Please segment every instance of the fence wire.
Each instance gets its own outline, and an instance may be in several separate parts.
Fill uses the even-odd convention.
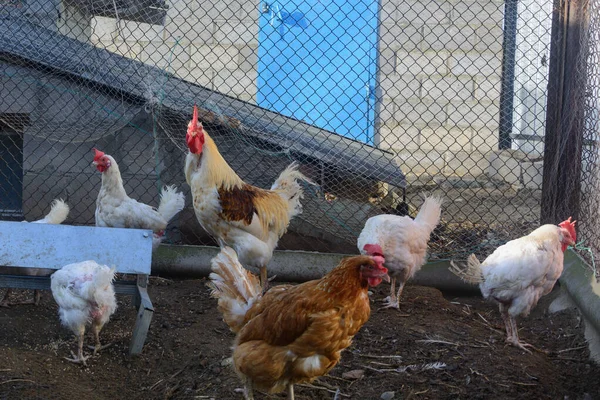
[[[579,232],[581,239],[579,248],[582,254],[593,266],[597,277],[596,259],[600,253],[600,236],[598,232],[600,201],[600,1],[591,0],[588,7],[589,23],[587,29],[582,32],[582,42],[586,43],[587,52],[583,56],[579,66],[585,71],[584,110],[582,161],[581,177],[582,181],[581,212],[580,210]]]
[[[16,0],[0,3],[0,211],[2,219],[35,219],[44,214],[53,198],[64,198],[72,208],[68,224],[94,224],[95,201],[100,185],[100,174],[91,166],[93,146],[113,156],[118,161],[129,196],[156,207],[161,185],[176,184],[187,194],[187,208],[170,223],[167,244],[215,244],[196,221],[183,172],[186,127],[194,104],[198,104],[202,120],[227,161],[242,178],[253,185],[267,188],[293,159],[300,162],[301,170],[321,186],[305,188],[304,213],[293,220],[278,248],[356,253],[356,239],[368,217],[383,213],[415,216],[427,192],[445,196],[442,223],[431,238],[431,259],[463,257],[474,251],[481,255],[539,225],[552,3],[539,0],[449,0],[359,0],[193,1]],[[598,52],[595,48],[590,103],[586,178],[588,194],[597,182]]]

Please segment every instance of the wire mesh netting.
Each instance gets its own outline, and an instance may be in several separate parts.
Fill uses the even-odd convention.
[[[600,249],[600,237],[597,230],[600,205],[600,145],[600,1],[589,1],[589,28],[583,31],[581,41],[586,44],[587,52],[582,55],[580,66],[583,70],[582,75],[586,77],[585,82],[585,90],[583,91],[584,105],[582,159],[581,173],[582,179],[582,189],[580,218],[579,232],[581,239],[580,249],[588,261],[592,263],[597,276],[597,271],[594,255],[598,256]]]
[[[356,239],[368,217],[383,213],[415,216],[426,192],[441,194],[445,199],[441,223],[432,237],[430,258],[463,257],[474,251],[482,254],[539,226],[550,49],[552,3],[539,0],[441,0],[281,0],[264,2],[239,0],[193,1],[15,0],[0,3],[0,90],[0,210],[3,219],[36,219],[45,213],[52,199],[62,197],[71,205],[70,224],[94,224],[95,201],[100,187],[100,174],[91,166],[93,146],[116,158],[129,196],[156,207],[162,185],[175,184],[186,193],[186,209],[174,218],[167,232],[167,243],[208,245],[216,243],[197,223],[183,172],[186,129],[194,103],[200,107],[200,118],[226,160],[245,181],[267,189],[293,159],[320,187],[305,186],[304,212],[293,220],[278,248],[356,253]],[[587,137],[594,145],[586,148],[588,193],[597,178],[598,83],[596,59],[592,74]]]

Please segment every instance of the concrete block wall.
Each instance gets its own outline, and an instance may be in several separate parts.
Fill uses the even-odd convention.
[[[258,0],[222,0],[211,2],[176,0],[168,0],[169,7],[164,26],[102,17],[94,17],[91,22],[92,28],[91,42],[97,46],[131,58],[162,68],[182,78],[246,101],[254,102],[256,94],[256,72],[258,39]]]
[[[399,163],[410,177],[422,174],[479,175],[488,171],[489,164],[486,154],[498,148],[499,105],[501,81],[504,2],[496,0],[457,0],[447,1],[383,0],[381,12],[379,74],[380,89],[378,131],[379,146],[393,150],[399,155]]]

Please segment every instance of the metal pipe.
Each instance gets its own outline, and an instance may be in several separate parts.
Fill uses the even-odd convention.
[[[152,268],[152,275],[191,278],[200,278],[207,277],[210,273],[210,260],[220,252],[218,247],[199,246],[161,245],[153,255]],[[276,280],[284,282],[303,282],[319,278],[331,271],[343,257],[351,256],[347,254],[276,250],[273,258],[268,267],[270,276],[276,275]],[[478,287],[464,283],[448,270],[449,261],[433,261],[425,265],[410,282],[418,285],[435,287],[443,291],[467,293],[474,294],[479,293]]]

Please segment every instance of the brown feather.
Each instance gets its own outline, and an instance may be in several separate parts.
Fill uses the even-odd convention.
[[[254,214],[258,214],[254,202],[257,197],[264,197],[264,191],[258,190],[258,188],[245,184],[240,187],[234,187],[226,190],[222,185],[218,190],[219,197],[222,210],[220,214],[220,217],[228,221],[242,221],[247,225],[251,224]]]
[[[240,186],[235,186],[228,188],[224,186],[219,187],[218,192],[222,211],[219,216],[229,222],[234,221],[242,222],[246,225],[250,225],[255,215],[257,215],[260,222],[263,233],[262,240],[266,239],[271,228],[275,230],[280,238],[285,232],[289,223],[289,217],[288,212],[289,204],[275,191],[262,189],[245,183]]]

